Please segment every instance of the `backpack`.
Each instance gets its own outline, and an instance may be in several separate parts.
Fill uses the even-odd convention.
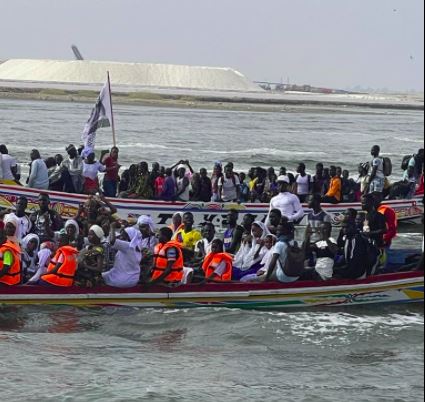
[[[412,155],[408,155],[404,157],[401,165],[401,169],[404,171],[408,170],[409,165],[411,158],[412,160]]]
[[[393,167],[391,159],[387,157],[384,157],[383,160],[383,166],[384,174],[387,178],[388,177],[392,175]]]
[[[285,242],[287,246],[287,257],[286,262],[283,268],[284,273],[288,276],[293,278],[298,277],[304,272],[305,264],[305,255],[304,250],[299,247],[297,241],[293,246],[289,242]]]

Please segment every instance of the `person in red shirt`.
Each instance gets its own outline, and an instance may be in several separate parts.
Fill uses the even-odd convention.
[[[118,184],[120,179],[119,174],[120,166],[118,162],[119,150],[116,146],[111,149],[110,155],[102,162],[106,167],[106,172],[105,177],[103,183],[103,188],[105,196],[108,197],[113,198],[117,196]]]
[[[163,192],[165,180],[165,169],[163,168],[161,168],[159,176],[155,179],[154,184],[155,194],[155,198],[156,200],[160,200]]]
[[[378,212],[384,216],[386,220],[387,231],[384,235],[384,241],[386,249],[391,249],[392,241],[397,237],[398,229],[398,220],[397,215],[394,209],[388,206],[381,203],[379,197],[375,197],[376,205]]]

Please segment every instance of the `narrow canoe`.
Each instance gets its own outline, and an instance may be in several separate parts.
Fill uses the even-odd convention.
[[[216,307],[254,309],[276,309],[280,310],[347,306],[397,304],[420,302],[424,302],[424,274],[419,272],[402,273],[381,275],[361,280],[333,280],[326,282],[298,282],[291,284],[270,283],[256,284],[244,284],[240,283],[191,285],[174,288],[156,287],[148,288],[142,286],[126,290],[107,287],[90,290],[80,288],[60,289],[35,286],[24,286],[8,288],[0,288],[0,305],[58,305],[103,307],[108,306],[120,306],[154,308],[183,308]]]
[[[119,215],[124,219],[132,220],[143,214],[151,215],[159,227],[172,224],[172,215],[178,212],[192,212],[195,217],[196,225],[209,220],[217,226],[221,226],[229,210],[236,209],[240,211],[241,220],[245,214],[254,214],[257,220],[264,221],[269,211],[269,204],[242,204],[222,203],[170,202],[115,199],[110,200],[118,210]],[[0,185],[0,208],[9,208],[14,209],[17,199],[21,196],[27,197],[29,201],[28,213],[38,209],[37,201],[40,191],[21,187]],[[79,205],[87,200],[87,196],[56,192],[49,192],[53,208],[65,219],[73,217],[77,214]],[[423,208],[421,204],[421,197],[410,200],[404,200],[388,201],[386,204],[394,208],[400,221],[412,221],[420,219],[423,213]],[[361,203],[344,203],[336,205],[323,205],[323,207],[332,217],[334,225],[340,225],[344,212],[349,208],[361,210]],[[308,206],[304,205],[306,213],[309,213]]]

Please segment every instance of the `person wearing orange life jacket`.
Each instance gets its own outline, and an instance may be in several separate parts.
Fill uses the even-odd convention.
[[[39,284],[44,285],[62,287],[72,287],[74,284],[75,275],[78,267],[78,250],[75,248],[70,246],[70,237],[65,233],[61,233],[59,247],[54,258],[51,261],[47,269],[47,273],[41,276]]]
[[[182,282],[184,278],[184,264],[182,248],[182,244],[176,241],[172,241],[173,233],[170,228],[162,228],[159,232],[159,244],[155,246],[154,256],[154,260],[150,284],[152,285],[161,283],[170,284],[177,284]]]
[[[202,267],[204,271],[205,275],[206,281],[221,282],[229,282],[232,280],[233,258],[231,255],[224,252],[224,245],[222,241],[217,239],[212,242],[212,251],[205,259]]]
[[[21,257],[21,248],[16,242],[12,241],[16,236],[17,226],[11,219],[8,223],[6,220],[5,231],[7,238],[5,243],[0,246],[0,286],[6,285],[7,286],[13,286],[21,284],[22,280]]]
[[[382,205],[379,199],[376,200],[378,211],[380,214],[384,215],[385,219],[386,219],[387,231],[384,235],[384,242],[387,249],[391,248],[392,242],[397,236],[398,226],[398,220],[397,215],[394,209],[386,205]]]

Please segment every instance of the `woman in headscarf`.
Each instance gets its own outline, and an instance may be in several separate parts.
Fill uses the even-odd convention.
[[[169,227],[173,232],[174,236],[175,235],[184,227],[183,222],[183,213],[179,212],[178,212],[174,214],[172,218],[172,225],[169,226]]]
[[[93,288],[102,284],[102,273],[105,267],[105,250],[102,244],[104,241],[105,234],[103,230],[100,226],[95,225],[90,228],[88,236],[89,245],[84,248],[79,255],[78,262],[79,262],[76,280],[77,285],[89,288]]]
[[[155,247],[158,243],[158,240],[155,235],[155,225],[151,216],[142,215],[138,218],[137,225],[139,228],[142,237],[141,242],[142,251],[147,250],[153,254]]]
[[[28,234],[22,241],[22,259],[21,261],[22,265],[23,283],[25,283],[36,273],[37,269],[37,265],[36,263],[40,245],[40,241],[38,236],[34,234]]]
[[[5,229],[5,233],[8,241],[14,244],[19,246],[20,242],[17,236],[19,225],[19,221],[17,217],[13,214],[10,214],[5,217],[4,223]]]
[[[27,284],[36,284],[41,278],[41,276],[47,273],[47,269],[56,250],[56,245],[52,242],[45,242],[40,245],[40,250],[37,255],[38,262],[36,268],[35,274],[30,278]]]
[[[267,251],[265,244],[265,240],[268,235],[270,235],[270,231],[264,223],[259,221],[253,223],[251,231],[251,239],[243,244],[241,248],[235,257],[232,279],[235,280],[239,280],[245,276],[257,273],[262,267],[261,263]]]
[[[65,226],[64,228],[67,235],[69,236],[71,245],[79,250],[83,249],[84,243],[84,238],[80,233],[80,228],[78,222],[72,219],[71,219],[67,221],[66,220]]]
[[[106,285],[119,288],[130,288],[135,286],[139,283],[141,270],[140,265],[142,258],[142,246],[141,248],[142,237],[140,231],[133,227],[123,229],[118,237],[116,236],[117,224],[113,223],[111,226],[110,241],[112,248],[117,251],[113,268],[102,275]]]

